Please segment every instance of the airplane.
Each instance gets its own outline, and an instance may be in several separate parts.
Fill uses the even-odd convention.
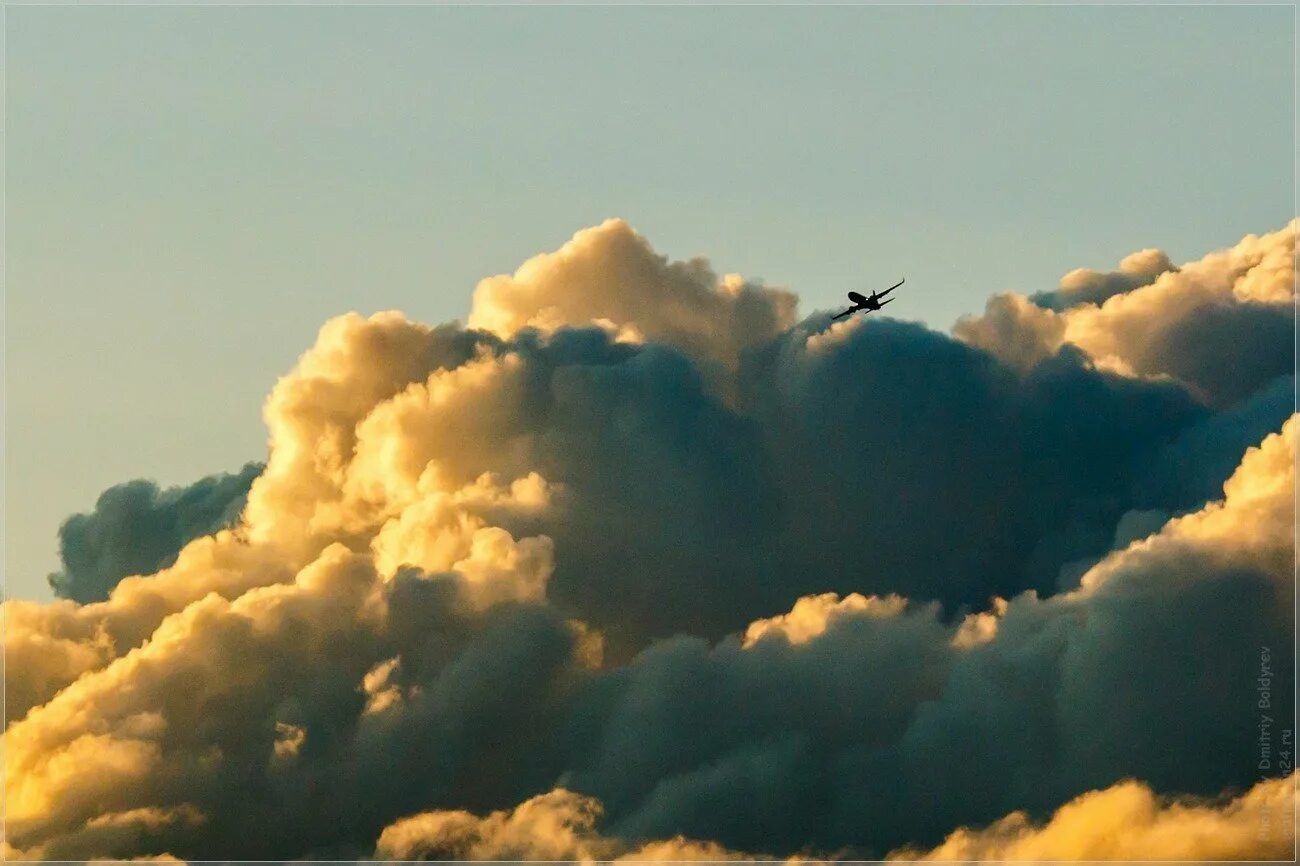
[[[843,318],[859,311],[869,312],[878,310],[894,299],[880,300],[904,283],[904,279],[887,289],[879,292],[873,291],[869,297],[865,297],[858,292],[852,291],[847,293],[848,299],[853,302],[853,306],[843,312],[831,317],[833,319]]]

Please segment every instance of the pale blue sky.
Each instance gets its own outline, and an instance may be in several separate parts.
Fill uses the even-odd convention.
[[[141,476],[176,485],[265,456],[260,402],[330,315],[396,308],[427,322],[464,318],[476,279],[506,270],[610,215],[624,216],[670,257],[710,256],[717,267],[795,289],[806,311],[835,305],[849,287],[909,281],[893,312],[944,329],[995,291],[1050,289],[1070,267],[1108,268],[1133,249],[1159,245],[1178,262],[1283,224],[1294,212],[1294,19],[1291,7],[842,8],[114,8],[8,8],[7,13],[6,573],[10,595],[47,598],[58,523],[111,484]]]

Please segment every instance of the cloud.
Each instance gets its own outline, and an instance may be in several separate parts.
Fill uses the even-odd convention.
[[[381,580],[368,557],[334,544],[287,583],[253,588],[230,602],[213,593],[165,619],[147,642],[100,669],[85,675],[6,730],[8,834],[18,849],[38,848],[49,859],[116,856],[164,851],[194,856],[196,851],[292,858],[316,846],[370,844],[394,811],[410,800],[465,793],[476,784],[513,795],[521,778],[492,778],[523,758],[533,739],[532,726],[564,679],[582,672],[581,632],[542,608],[503,603],[482,614],[457,581],[422,577]],[[177,809],[183,805],[206,817],[199,823],[140,823],[132,836],[103,837],[104,817],[146,809]],[[398,693],[388,706],[375,708],[373,659],[400,657],[382,685]]]
[[[1068,276],[1057,301],[1010,296],[950,336],[882,316],[836,325],[822,312],[796,323],[789,295],[713,275],[704,262],[669,263],[623,223],[609,222],[477,290],[472,327],[423,325],[395,312],[332,319],[265,403],[270,449],[263,469],[232,479],[205,479],[184,492],[129,485],[109,492],[76,539],[92,555],[74,582],[106,591],[101,600],[5,603],[7,843],[26,856],[79,859],[163,855],[249,859],[436,855],[607,858],[766,852],[776,856],[882,856],[903,846],[929,851],[961,827],[990,826],[1019,811],[1032,832],[1072,799],[1137,778],[1154,795],[1216,796],[1257,782],[1258,732],[1241,720],[1268,646],[1272,708],[1291,707],[1295,428],[1289,368],[1266,376],[1247,359],[1231,396],[1185,363],[1187,353],[1259,358],[1291,350],[1270,327],[1191,347],[1165,341],[1178,362],[1144,368],[1128,335],[1165,332],[1209,303],[1232,317],[1251,304],[1276,317],[1291,303],[1287,229],[1178,268],[1145,251],[1112,275]],[[126,554],[151,557],[153,572],[121,575]]]
[[[816,321],[793,330],[767,354],[754,356],[745,370],[744,409],[762,422],[766,453],[786,508],[778,531],[792,595],[823,591],[828,586],[871,594],[897,593],[954,607],[984,604],[991,595],[1009,597],[1029,588],[1051,592],[1062,564],[1108,550],[1116,521],[1132,506],[1132,476],[1179,431],[1203,418],[1205,413],[1179,386],[1133,379],[1098,370],[1080,352],[1064,349],[1022,376],[981,351],[921,327],[887,320],[867,321],[848,339],[811,350],[808,332],[818,333]]]
[[[1030,298],[1039,307],[1059,311],[1086,304],[1098,306],[1110,298],[1150,284],[1160,275],[1178,270],[1163,251],[1155,249],[1145,249],[1126,256],[1120,263],[1118,271],[1105,273],[1083,268],[1073,270],[1062,277],[1057,291],[1037,293]]]
[[[64,687],[146,642],[169,615],[180,612],[211,594],[231,601],[255,587],[292,581],[297,568],[278,548],[246,544],[238,531],[229,529],[192,540],[179,553],[175,563],[152,575],[125,577],[104,602],[79,605],[65,599],[46,604],[18,600],[5,602],[6,721],[20,718],[31,708],[45,703]]]
[[[724,861],[750,858],[712,843],[687,840],[681,837],[635,845],[616,838],[602,837],[595,826],[602,810],[598,801],[560,788],[535,797],[510,810],[497,811],[481,818],[465,811],[433,811],[405,818],[383,829],[375,853],[377,859],[414,860],[538,860],[590,862],[616,860]]]
[[[1292,776],[1261,781],[1248,792],[1224,804],[1171,801],[1156,796],[1147,786],[1131,781],[1080,796],[1060,808],[1045,825],[1035,826],[1025,814],[1018,811],[981,830],[955,830],[942,844],[929,852],[905,849],[891,855],[891,859],[952,861],[1061,860],[1286,860],[1293,855],[1295,847],[1294,807],[1296,778]]]
[[[622,220],[611,218],[598,226],[582,230],[556,252],[530,258],[513,274],[484,279],[476,288],[468,325],[508,339],[527,326],[550,332],[562,326],[601,323],[638,341],[645,339],[671,345],[698,357],[734,365],[743,349],[769,339],[794,322],[796,297],[789,292],[752,283],[735,274],[719,278],[703,258],[674,263],[655,253],[646,240]]]
[[[1295,221],[1282,230],[1261,236],[1249,235],[1236,245],[1175,269],[1166,269],[1167,260],[1157,251],[1145,251],[1124,261],[1118,274],[1105,275],[1076,271],[1064,278],[1060,292],[1028,299],[1012,293],[991,298],[983,316],[961,320],[954,329],[956,335],[1022,369],[1029,368],[1067,342],[1080,348],[1102,365],[1126,374],[1178,380],[1209,405],[1225,407],[1250,397],[1258,388],[1279,376],[1294,372]]]
[[[982,829],[957,829],[932,851],[904,848],[890,853],[890,860],[961,861],[1146,860],[1284,860],[1294,851],[1295,776],[1260,781],[1246,793],[1221,803],[1190,798],[1162,798],[1140,783],[1126,780],[1107,789],[1085,793],[1059,808],[1046,823],[1037,826],[1024,812],[1015,812]],[[616,837],[602,836],[595,826],[603,811],[599,801],[559,788],[533,798],[510,810],[501,810],[482,817],[461,810],[427,812],[399,820],[382,831],[375,853],[377,859],[408,860],[525,860],[590,862],[620,860],[753,860],[755,855],[730,851],[714,843],[681,839],[636,844]]]
[[[1243,452],[1280,427],[1295,409],[1296,381],[1293,373],[1278,378],[1260,388],[1253,396],[1227,411],[1212,415],[1180,432],[1174,440],[1156,454],[1135,484],[1135,503],[1139,508],[1159,506],[1181,510],[1195,507],[1217,496],[1222,484],[1233,472]]]
[[[744,645],[748,647],[767,636],[780,634],[792,646],[805,643],[823,634],[839,617],[858,615],[893,616],[901,612],[907,601],[899,595],[865,597],[855,593],[841,599],[833,592],[799,599],[789,613],[755,621],[745,630]]]
[[[261,464],[249,463],[239,473],[208,476],[189,486],[161,490],[151,481],[139,480],[111,487],[99,496],[93,513],[70,516],[59,529],[59,546],[63,569],[47,578],[56,595],[80,602],[102,601],[124,576],[152,573],[173,563],[180,548],[195,538],[211,534],[236,522],[249,488],[261,470]]]
[[[1226,499],[1166,525],[1157,535],[1111,554],[1086,574],[1079,591],[1041,599],[1029,592],[999,605],[973,641],[970,623],[946,624],[933,604],[883,613],[859,604],[803,599],[785,621],[807,621],[807,611],[842,611],[817,636],[771,630],[758,640],[711,645],[688,637],[660,643],[586,693],[575,713],[580,730],[594,730],[565,784],[603,801],[612,833],[637,839],[680,833],[741,850],[848,850],[872,858],[908,841],[938,840],[955,825],[990,822],[1016,808],[1043,815],[1075,795],[1136,775],[1162,790],[1210,795],[1254,781],[1259,753],[1252,721],[1243,726],[1241,700],[1224,698],[1236,686],[1250,698],[1262,647],[1273,647],[1274,707],[1290,707],[1293,666],[1283,650],[1291,641],[1294,454],[1296,421],[1249,453],[1225,488]]]

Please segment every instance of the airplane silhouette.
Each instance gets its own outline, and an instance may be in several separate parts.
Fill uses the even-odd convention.
[[[830,318],[834,319],[844,318],[858,311],[870,312],[878,310],[895,299],[881,300],[904,283],[905,279],[887,289],[879,292],[873,291],[869,297],[865,297],[859,293],[854,291],[847,292],[847,296],[854,304],[848,309]]]

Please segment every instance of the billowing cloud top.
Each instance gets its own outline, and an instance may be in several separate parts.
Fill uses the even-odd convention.
[[[610,219],[598,226],[582,230],[556,252],[530,258],[511,276],[504,275],[482,280],[476,289],[468,325],[508,338],[528,327],[551,331],[564,326],[602,325],[623,339],[653,341],[677,347],[701,359],[708,358],[734,365],[743,349],[766,341],[794,323],[797,298],[791,293],[754,284],[733,273],[719,279],[703,258],[677,263],[655,253],[647,241],[622,220]]]
[[[984,316],[959,322],[955,331],[960,338],[988,350],[1014,366],[1029,367],[1067,343],[1085,350],[1099,365],[1131,375],[1175,378],[1205,402],[1225,406],[1247,397],[1270,379],[1293,370],[1295,223],[1264,236],[1247,236],[1236,246],[1175,269],[1161,252],[1149,249],[1124,259],[1118,273],[1106,274],[1075,270],[1062,279],[1060,291],[1029,299],[1015,295],[999,295],[990,300]]]
[[[690,859],[745,857],[1276,857],[1292,851],[1294,507],[1294,225],[1178,267],[1153,249],[1126,258],[1115,273],[1071,271],[1056,292],[1000,296],[949,336],[883,316],[833,323],[824,312],[796,321],[794,295],[661,257],[623,221],[609,221],[477,288],[469,327],[423,325],[397,313],[334,318],[266,400],[267,462],[166,492],[140,481],[114,488],[63,527],[59,601],[5,603],[7,855],[16,857]]]

